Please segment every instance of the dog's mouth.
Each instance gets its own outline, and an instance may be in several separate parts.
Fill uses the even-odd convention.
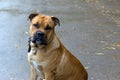
[[[37,45],[47,45],[46,38],[46,36],[45,35],[41,35],[35,34],[31,39],[31,41]]]
[[[31,41],[36,44],[39,45],[47,45],[46,40],[45,38],[39,38],[33,37]]]

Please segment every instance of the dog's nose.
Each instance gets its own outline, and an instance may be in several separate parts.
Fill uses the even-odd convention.
[[[44,36],[44,32],[39,31],[35,34],[37,34],[37,36]]]

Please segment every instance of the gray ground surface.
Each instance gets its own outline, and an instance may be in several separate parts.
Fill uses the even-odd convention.
[[[60,27],[56,27],[56,32],[60,39],[69,50],[81,61],[86,68],[88,72],[89,76],[89,80],[120,80],[120,0],[10,0],[0,0],[0,80],[29,80],[29,75],[30,71],[29,69],[29,65],[27,61],[27,44],[29,33],[28,35],[29,25],[29,21],[27,21],[27,19],[28,15],[32,12],[39,12],[45,14],[57,16],[60,20],[61,21],[61,25]]]

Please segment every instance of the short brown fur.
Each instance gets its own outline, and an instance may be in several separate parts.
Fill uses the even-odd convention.
[[[30,37],[34,37],[32,36],[39,30],[45,33],[47,37],[48,44],[44,46],[40,45],[37,47],[33,45],[35,45],[34,43],[30,44],[31,48],[32,48],[28,55],[28,60],[30,64],[31,71],[31,75],[30,80],[37,80],[38,76],[46,80],[88,80],[87,72],[83,66],[78,59],[69,52],[60,41],[56,35],[54,31],[54,29],[55,25],[56,25],[52,19],[52,16],[48,16],[40,14],[38,15],[36,15],[32,20],[31,18],[30,33]],[[34,66],[33,64],[34,60],[36,62],[38,66],[38,70],[42,73],[42,75],[38,75],[37,71]],[[33,24],[37,23],[37,21],[40,25],[40,27],[38,29],[34,28]],[[52,28],[52,30],[48,31],[45,30],[46,25],[50,25]],[[34,55],[34,52],[31,50],[35,50],[36,51]]]

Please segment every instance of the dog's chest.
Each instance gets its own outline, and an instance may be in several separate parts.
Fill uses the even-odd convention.
[[[28,54],[28,60],[31,66],[32,65],[33,66],[37,73],[40,77],[44,78],[44,73],[43,75],[42,67],[43,67],[47,64],[44,62],[40,62],[37,55],[37,49],[34,48],[32,49],[31,50]]]
[[[38,75],[42,77],[44,77],[44,74],[41,67],[39,62],[35,61],[32,61],[32,63],[34,67],[34,68],[37,72]]]

